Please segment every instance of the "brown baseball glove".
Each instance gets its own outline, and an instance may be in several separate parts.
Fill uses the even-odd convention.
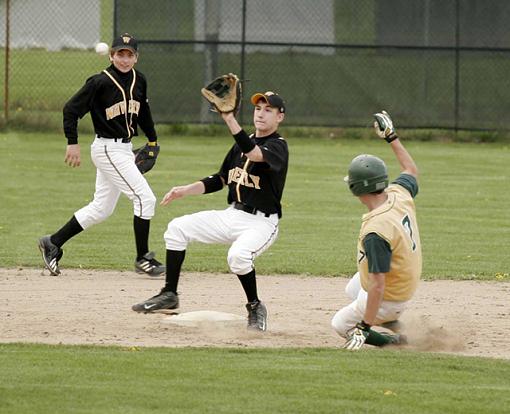
[[[234,73],[228,73],[217,78],[201,89],[201,92],[204,97],[211,105],[213,111],[224,113],[232,112],[235,114],[239,109],[241,101],[242,93],[241,81],[239,79]]]
[[[135,163],[137,167],[140,171],[143,174],[151,170],[154,166],[158,155],[160,150],[160,145],[150,146],[147,144],[143,146],[132,151],[135,155]]]

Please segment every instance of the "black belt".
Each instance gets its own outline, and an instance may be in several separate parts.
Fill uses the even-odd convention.
[[[123,143],[129,143],[131,142],[131,138],[112,138],[114,141],[115,142],[121,141]]]
[[[266,213],[263,212],[254,207],[249,206],[242,203],[236,202],[234,202],[234,206],[233,204],[234,209],[240,210],[246,212],[250,214],[257,215],[255,214],[259,211],[265,215],[265,217],[270,217],[270,214]]]

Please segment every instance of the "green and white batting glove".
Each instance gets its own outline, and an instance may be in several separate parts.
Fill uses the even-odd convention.
[[[344,349],[355,351],[360,349],[363,345],[368,337],[370,332],[370,326],[363,321],[361,321],[353,328],[347,340],[343,346]]]
[[[381,113],[377,113],[373,115],[375,119],[374,127],[378,136],[384,139],[389,143],[398,138],[394,127],[393,122],[390,116],[384,109]]]

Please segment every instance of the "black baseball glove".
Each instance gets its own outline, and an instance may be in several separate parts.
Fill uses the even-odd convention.
[[[154,166],[158,155],[160,150],[160,145],[151,146],[147,144],[146,145],[137,149],[133,150],[133,152],[135,155],[135,163],[137,167],[140,171],[143,174],[151,170]]]
[[[241,80],[233,73],[228,73],[217,78],[200,90],[203,96],[211,105],[216,112],[226,113],[232,112],[236,114],[240,106],[242,94]]]

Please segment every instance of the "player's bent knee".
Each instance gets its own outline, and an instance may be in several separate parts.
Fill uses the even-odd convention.
[[[114,210],[114,208],[97,208],[90,204],[89,205],[76,212],[75,216],[78,222],[83,229],[86,229],[96,224],[98,224],[104,221],[109,217],[110,217]]]
[[[331,321],[331,325],[334,330],[341,336],[345,338],[347,337],[347,333],[352,327],[347,324],[340,314],[340,312],[337,312],[334,316]]]
[[[253,263],[251,258],[247,257],[238,251],[229,251],[227,257],[227,261],[231,272],[235,274],[242,275],[249,273],[253,268]]]
[[[135,215],[144,219],[148,220],[152,219],[155,213],[156,198],[152,192],[149,194],[143,195],[138,203],[137,200],[133,200],[134,212]]]
[[[152,192],[151,194],[146,196],[145,199],[145,203],[146,203],[154,209],[155,205],[156,205],[156,201],[157,201],[155,196]]]
[[[186,250],[188,242],[184,230],[182,217],[174,219],[170,221],[164,234],[165,245],[167,250]]]

